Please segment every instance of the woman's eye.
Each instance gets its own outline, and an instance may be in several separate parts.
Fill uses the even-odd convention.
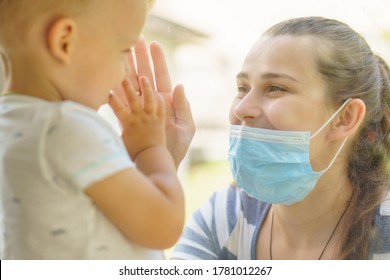
[[[270,86],[268,91],[271,92],[283,92],[287,90],[279,86],[275,85],[272,85]]]
[[[243,85],[237,87],[237,97],[239,98],[243,98],[249,91],[249,89],[245,86],[241,86]]]
[[[237,89],[238,92],[241,93],[247,93],[248,92],[248,88],[245,86],[238,86]]]
[[[278,86],[277,86],[274,85],[270,86],[269,91],[271,92],[280,91],[284,90],[282,88]]]

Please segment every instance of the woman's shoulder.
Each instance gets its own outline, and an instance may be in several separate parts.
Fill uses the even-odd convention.
[[[379,210],[379,215],[382,216],[386,216],[390,218],[390,191],[387,195],[386,199],[381,203]]]
[[[390,191],[385,200],[381,204],[376,213],[375,222],[376,226],[378,230],[377,238],[376,238],[373,243],[372,254],[373,252],[372,259],[390,259]]]

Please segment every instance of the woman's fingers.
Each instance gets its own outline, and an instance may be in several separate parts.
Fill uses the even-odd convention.
[[[128,63],[129,73],[128,78],[134,89],[139,91],[140,87],[139,82],[139,77],[144,76],[149,80],[151,86],[158,92],[171,95],[172,91],[172,86],[166,59],[161,45],[157,42],[152,42],[149,50],[144,38],[140,36],[140,39],[134,47],[134,54],[130,54],[128,57]],[[149,59],[151,55],[152,61]]]
[[[169,93],[169,95],[172,91],[172,86],[167,64],[163,50],[161,46],[158,42],[152,42],[150,45],[150,52],[152,59],[154,70],[155,79],[157,92],[165,93]]]
[[[165,56],[163,50],[161,46],[158,42],[152,42],[150,45],[150,51],[152,59],[154,70],[156,89],[162,97],[164,101],[165,107],[164,105],[165,118],[169,121],[175,122],[175,112],[172,106],[172,85],[167,64]]]
[[[153,73],[151,63],[149,57],[149,52],[148,47],[144,38],[143,39],[142,35],[139,41],[135,46],[134,48],[136,61],[137,69],[137,73],[138,77],[144,76],[145,77],[150,81],[151,85],[154,80],[153,77]]]
[[[195,126],[190,105],[185,95],[184,87],[181,85],[177,85],[179,86],[176,86],[173,92],[172,101],[172,106],[174,110],[175,114],[176,122],[179,125],[183,125],[187,127],[192,131],[195,132]]]
[[[128,64],[128,70],[129,74],[128,75],[128,79],[131,84],[135,90],[139,90],[140,88],[138,81],[138,77],[134,59],[133,56],[133,51],[129,53],[127,62]]]

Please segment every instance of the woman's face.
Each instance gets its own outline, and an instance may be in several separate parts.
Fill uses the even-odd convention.
[[[315,45],[313,40],[307,37],[279,36],[261,38],[248,53],[241,70],[237,76],[237,94],[232,105],[230,115],[230,123],[235,124],[276,130],[305,131],[316,132],[332,113],[326,113],[325,98],[326,85],[318,73],[315,58]]]
[[[299,131],[310,131],[312,136],[328,119],[335,110],[330,109],[326,102],[326,85],[318,72],[316,62],[316,41],[308,37],[279,36],[275,37],[262,37],[249,52],[240,71],[237,76],[237,94],[233,101],[230,113],[230,120],[232,124],[276,130]],[[312,140],[310,148],[311,159],[319,159],[318,168],[323,168],[322,162],[330,162],[323,155],[322,151],[326,148],[326,128]]]

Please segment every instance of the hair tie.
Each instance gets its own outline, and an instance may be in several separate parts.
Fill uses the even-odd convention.
[[[369,142],[374,142],[377,138],[377,133],[375,131],[371,130],[370,129],[367,133],[367,140],[371,141]]]

